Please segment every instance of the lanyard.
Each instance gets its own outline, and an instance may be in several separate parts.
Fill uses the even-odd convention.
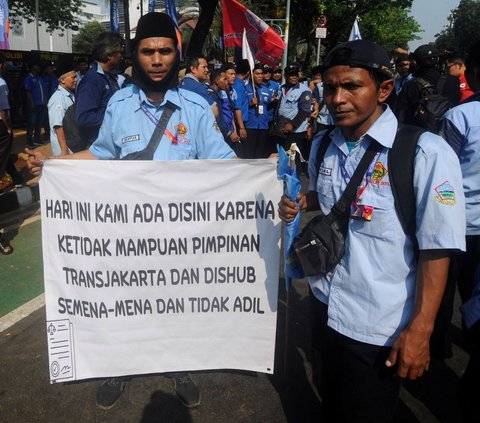
[[[143,101],[141,102],[140,103],[140,107],[141,109],[150,120],[157,126],[159,121],[154,115],[154,114],[149,111],[144,101]],[[168,129],[165,129],[164,133],[169,139],[173,144],[177,144],[178,142],[177,134],[173,135]]]
[[[340,152],[339,163],[342,176],[342,177],[347,185],[348,184],[351,178],[351,176],[347,170],[345,166],[345,161],[346,155],[342,152]],[[366,183],[364,189],[367,187],[373,174],[375,164],[379,156],[380,152],[378,152],[369,167],[365,175]]]
[[[140,103],[140,107],[141,109],[150,120],[156,125],[157,125],[159,121],[150,111],[146,106],[144,101],[143,101],[141,102]]]

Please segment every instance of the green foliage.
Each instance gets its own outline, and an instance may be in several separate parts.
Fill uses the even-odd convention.
[[[48,32],[52,32],[56,29],[62,29],[69,28],[76,29],[79,22],[75,15],[79,13],[82,4],[82,0],[38,0],[39,6],[39,21],[46,24]],[[13,21],[17,17],[23,17],[29,22],[35,21],[35,0],[9,0],[10,17]]]
[[[86,24],[73,38],[72,44],[73,54],[80,54],[91,55],[93,46],[96,40],[101,33],[105,31],[105,27],[101,25],[98,21],[93,21]]]
[[[480,0],[461,0],[458,7],[454,9],[449,17],[450,25],[440,33],[435,42],[436,46],[441,49],[453,50],[467,52],[473,43],[480,41],[480,32],[478,29],[478,23],[480,20]]]

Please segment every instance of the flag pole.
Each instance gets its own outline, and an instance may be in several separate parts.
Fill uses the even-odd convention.
[[[290,18],[290,0],[287,0],[286,7],[285,31],[284,39],[285,47],[284,53],[282,59],[282,68],[283,70],[287,66],[288,50],[289,28]]]

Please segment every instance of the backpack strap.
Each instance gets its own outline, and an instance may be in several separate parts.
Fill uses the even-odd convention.
[[[395,209],[405,234],[415,236],[416,232],[416,197],[414,191],[413,181],[414,175],[414,162],[417,144],[420,137],[426,131],[422,128],[410,125],[400,125],[397,132],[393,145],[388,155],[388,168],[391,187],[394,198]]]
[[[446,83],[447,75],[443,74],[441,74],[436,86],[435,90],[436,94],[442,95],[442,93],[445,83]]]
[[[330,134],[333,130],[336,127],[332,127],[328,129],[327,129],[325,133],[320,141],[320,143],[319,147],[317,151],[316,164],[316,173],[317,177],[318,177],[321,164],[331,141]]]

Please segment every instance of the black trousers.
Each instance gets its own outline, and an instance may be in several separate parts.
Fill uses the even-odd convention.
[[[251,159],[268,158],[272,151],[272,147],[270,147],[270,142],[268,134],[268,129],[253,129],[247,127],[247,138],[242,144],[242,157],[240,158]]]
[[[314,377],[318,382],[318,386],[322,401],[322,422],[343,423],[387,423],[392,420],[398,400],[401,384],[400,380],[394,377],[395,370],[385,366],[385,362],[390,352],[390,348],[363,343],[344,336],[327,326],[327,318],[328,307],[316,299],[310,291],[312,300],[313,320],[314,364]]]

